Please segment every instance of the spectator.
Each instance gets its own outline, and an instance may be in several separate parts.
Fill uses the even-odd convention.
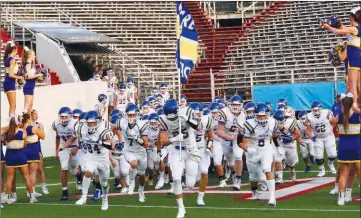
[[[341,95],[339,94],[337,94],[335,103],[333,105],[331,111],[332,111],[334,116],[336,116],[342,112],[341,109],[342,108],[341,103]]]

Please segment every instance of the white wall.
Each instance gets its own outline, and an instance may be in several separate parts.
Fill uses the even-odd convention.
[[[36,87],[35,91],[33,108],[37,110],[39,114],[39,122],[43,123],[45,130],[46,138],[41,144],[44,157],[55,156],[55,133],[52,129],[51,123],[58,118],[58,112],[61,107],[66,106],[70,107],[72,109],[78,108],[87,111],[94,109],[94,105],[98,103],[97,96],[102,93],[107,93],[106,83],[102,82],[88,81],[86,82],[72,83],[50,86]],[[8,121],[8,113],[9,107],[7,98],[4,92],[1,92],[1,126],[6,126]],[[23,108],[24,102],[23,90],[18,90],[16,94],[17,100],[16,114],[20,114]]]
[[[44,64],[45,68],[49,68],[57,73],[57,75],[62,83],[80,82],[80,79],[76,70],[72,62],[64,49],[59,46],[58,43],[40,33],[36,33],[36,54],[37,58],[41,64]]]

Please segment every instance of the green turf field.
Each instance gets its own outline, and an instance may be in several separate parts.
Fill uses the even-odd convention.
[[[100,211],[101,201],[94,202],[89,199],[86,206],[75,206],[77,198],[73,198],[67,201],[60,201],[61,189],[59,184],[60,180],[60,171],[59,162],[53,158],[46,158],[44,161],[48,187],[51,194],[38,198],[39,203],[35,204],[29,204],[29,200],[26,196],[25,185],[19,173],[17,178],[18,194],[18,202],[11,205],[4,205],[5,207],[1,212],[1,217],[8,218],[69,218],[92,217],[112,218],[117,217],[132,217],[147,218],[151,217],[162,218],[176,217],[177,212],[176,203],[174,196],[163,194],[146,194],[146,203],[139,203],[137,194],[130,196],[117,196],[109,197],[109,207],[108,211]],[[184,202],[186,207],[187,213],[186,217],[218,218],[245,217],[276,217],[280,218],[285,217],[289,218],[304,217],[315,217],[319,218],[326,217],[344,218],[360,217],[360,202],[351,202],[342,207],[336,205],[337,196],[330,195],[328,192],[332,189],[331,185],[304,195],[277,202],[277,208],[269,208],[266,201],[233,200],[243,195],[237,194],[206,194],[205,199],[206,207],[196,207],[197,194],[188,194],[184,196]],[[318,172],[308,173],[298,172],[297,178],[314,177]],[[69,184],[69,194],[74,196],[80,194],[80,191],[75,191],[75,183]],[[218,179],[214,173],[210,177],[210,185],[218,185]],[[353,196],[360,196],[360,190],[355,183],[353,192]],[[111,193],[120,192],[113,187],[113,178],[109,182],[111,189]],[[247,183],[248,173],[244,172],[242,183]],[[298,164],[298,170],[303,171],[304,167],[303,161]],[[249,191],[249,186],[242,186],[242,191]],[[146,190],[154,190],[154,186],[146,186]],[[284,179],[288,179],[288,173],[285,173]],[[75,178],[71,176],[70,181],[74,182]],[[230,188],[218,189],[219,190],[232,190]],[[313,166],[313,170],[317,171],[317,166]],[[163,189],[168,189],[170,185],[166,185]],[[39,186],[36,191],[40,192],[41,188]],[[328,172],[326,176],[332,176]],[[94,190],[91,188],[90,193]]]

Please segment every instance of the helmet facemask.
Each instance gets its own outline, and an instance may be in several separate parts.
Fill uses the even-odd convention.
[[[239,114],[241,112],[242,104],[235,103],[231,103],[230,108],[231,108],[231,112],[234,114]]]
[[[246,119],[254,119],[255,117],[255,115],[254,110],[247,110],[246,113]]]
[[[133,125],[136,123],[137,115],[137,113],[133,111],[131,111],[127,113],[128,124]]]
[[[94,134],[98,129],[99,125],[97,120],[92,119],[88,119],[87,121],[88,131],[89,134]]]
[[[263,127],[265,127],[268,123],[268,116],[266,112],[262,113],[257,114],[255,120],[256,118],[257,123]]]
[[[158,131],[158,124],[157,120],[150,120],[149,124],[149,128],[153,131]]]
[[[321,113],[321,108],[317,107],[313,107],[315,108],[312,108],[312,113],[315,117],[319,117]]]
[[[59,117],[60,123],[61,121],[62,126],[67,126],[69,124],[70,118],[69,114],[60,114]]]

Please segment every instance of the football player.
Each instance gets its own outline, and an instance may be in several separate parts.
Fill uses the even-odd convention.
[[[114,107],[114,101],[113,103],[115,91],[119,88],[117,88],[118,81],[117,77],[114,75],[114,71],[112,68],[108,68],[107,71],[107,75],[102,78],[103,81],[107,82],[108,92],[109,106],[108,111],[112,111],[111,110],[116,107]]]
[[[233,190],[239,191],[241,184],[241,178],[243,165],[242,161],[243,151],[237,144],[237,136],[242,124],[245,122],[246,118],[245,114],[241,111],[242,105],[242,98],[237,95],[231,97],[229,101],[230,105],[230,108],[226,107],[221,109],[219,113],[219,117],[217,129],[217,136],[223,139],[221,143],[222,145],[224,155],[229,167],[231,168],[233,179]]]
[[[328,156],[328,165],[330,169],[332,174],[336,174],[336,170],[334,166],[334,162],[337,156],[336,147],[336,142],[335,137],[333,133],[333,128],[330,122],[334,116],[330,110],[322,109],[322,104],[318,101],[314,101],[311,106],[311,112],[307,114],[307,136],[312,138],[314,142],[314,154],[316,162],[319,167],[319,172],[318,177],[322,177],[325,175],[324,160],[324,148]]]
[[[282,160],[285,160],[285,164],[289,167],[290,171],[290,176],[293,181],[297,180],[296,179],[295,165],[298,163],[298,157],[296,140],[300,137],[300,133],[298,127],[297,129],[297,124],[296,120],[292,119],[290,114],[287,110],[283,111],[279,110],[276,110],[273,115],[273,118],[283,125],[283,131],[277,131],[277,139],[279,146],[276,147],[277,156],[276,161],[276,183],[283,183],[283,171]]]
[[[314,136],[312,134],[312,137],[308,137],[306,133],[307,127],[307,112],[305,111],[300,111],[298,115],[299,120],[298,118],[297,124],[301,134],[301,136],[298,141],[300,145],[300,149],[302,157],[306,165],[305,173],[306,172],[310,172],[311,170],[311,162],[315,164],[314,157],[314,148],[312,139],[310,139]]]
[[[126,87],[124,83],[120,83],[118,92],[115,93],[114,98],[114,108],[116,108],[122,112],[125,113],[126,106],[129,102],[129,96],[128,96]]]
[[[158,121],[159,117],[157,113],[152,113],[149,115],[148,122],[148,140],[149,142],[152,146],[151,147],[146,149],[147,153],[147,159],[148,181],[148,185],[153,185],[153,179],[154,169],[159,170],[160,174],[160,178],[157,184],[156,189],[160,189],[164,184],[164,165],[161,170],[159,164],[162,161],[158,159],[157,155],[156,142],[158,138],[159,130],[159,126]]]
[[[295,112],[292,108],[292,107],[289,106],[286,99],[284,98],[280,98],[277,103],[278,106],[283,105],[284,105],[284,109],[286,112],[287,113],[292,115],[290,116],[292,119],[296,119]]]
[[[133,78],[129,77],[128,76],[126,83],[127,89],[127,93],[129,98],[129,102],[135,104],[137,103],[138,99],[138,91],[136,87],[135,88]]]
[[[178,206],[178,211],[177,218],[182,218],[185,216],[186,212],[183,202],[182,187],[181,180],[184,168],[186,168],[186,181],[191,181],[190,177],[196,178],[198,171],[199,156],[196,144],[194,130],[200,130],[198,123],[194,118],[194,111],[189,107],[185,113],[178,114],[178,102],[174,99],[170,99],[165,103],[164,110],[164,115],[159,115],[159,121],[161,129],[157,143],[157,152],[159,156],[161,153],[161,145],[166,146],[173,145],[169,147],[169,156],[170,166],[174,183],[174,192]]]
[[[164,102],[168,100],[170,97],[170,95],[168,91],[167,90],[167,84],[163,82],[163,83],[160,84],[160,94],[162,94]]]
[[[147,159],[146,148],[151,147],[151,145],[148,141],[148,126],[147,122],[142,121],[138,120],[138,115],[139,111],[137,106],[133,104],[129,104],[126,109],[126,119],[121,120],[119,128],[123,134],[124,142],[124,156],[126,160],[130,165],[130,170],[129,174],[130,182],[128,193],[129,195],[133,195],[135,186],[135,178],[138,172],[139,176],[139,186],[138,190],[139,196],[139,202],[145,202],[144,188],[145,180],[145,173],[147,166]]]
[[[258,199],[257,183],[266,179],[266,183],[270,194],[269,203],[268,201],[269,206],[276,207],[275,190],[275,184],[274,175],[272,171],[273,154],[274,150],[271,144],[271,141],[275,141],[275,144],[278,144],[273,138],[277,131],[281,128],[276,120],[268,116],[269,110],[266,104],[262,103],[256,104],[255,110],[256,118],[245,121],[242,129],[243,133],[239,135],[238,141],[243,143],[238,144],[246,153],[247,165],[251,182],[252,196],[253,199]]]

